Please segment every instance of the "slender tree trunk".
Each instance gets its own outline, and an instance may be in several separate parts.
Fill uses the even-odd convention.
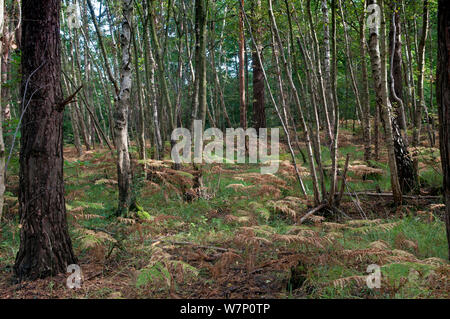
[[[243,9],[241,9],[239,15],[239,55],[238,53],[239,61],[239,90],[240,112],[240,125],[245,131],[247,128],[247,119],[246,96],[246,88],[245,84],[246,80],[245,74],[245,45],[244,28]],[[241,1],[241,8],[244,8],[244,0],[238,0]]]
[[[337,99],[336,77],[337,69],[337,60],[336,53],[337,55],[336,42],[336,0],[332,0],[332,33],[333,31],[332,50],[333,56],[331,65],[332,69],[330,75],[330,92],[333,110],[332,109],[333,121],[333,138],[331,142],[331,152],[330,152],[332,163],[332,168],[330,186],[329,198],[328,202],[332,208],[335,204],[335,194],[337,190],[337,186],[338,182],[337,178],[338,168],[338,149],[339,127],[339,107]],[[359,103],[359,95],[356,90],[355,95],[357,97]],[[327,6],[326,0],[324,0],[323,7]],[[348,64],[351,65],[350,53]],[[353,75],[353,70],[350,66],[352,73]],[[344,27],[345,29],[345,22]]]
[[[196,74],[195,78],[196,82],[194,94],[196,96],[195,101],[196,108],[201,113],[193,119],[201,119],[204,127],[206,123],[207,103],[207,96],[206,57],[207,29],[207,8],[208,0],[195,0],[195,33],[196,37],[195,52],[195,66]]]
[[[22,0],[22,21],[23,25],[22,44],[22,92],[23,98],[22,109],[25,111],[21,128],[19,207],[21,229],[20,244],[14,267],[15,275],[20,279],[35,279],[66,272],[67,266],[76,262],[68,232],[64,194],[63,167],[63,134],[62,130],[63,112],[61,104],[63,100],[60,82],[61,67],[60,56],[60,0]]]
[[[360,20],[360,30],[359,28],[360,38],[359,45],[360,49],[361,71],[361,76],[363,85],[361,97],[362,113],[363,130],[364,146],[365,151],[364,154],[364,159],[367,163],[371,158],[371,135],[370,112],[369,83],[368,76],[367,58],[366,39],[366,27],[365,20],[366,22],[365,14],[363,14]],[[364,12],[365,10],[365,4],[364,6]]]
[[[130,95],[132,83],[131,60],[131,36],[132,22],[133,0],[122,0],[124,21],[122,23],[120,40],[122,49],[122,63],[120,87],[116,108],[114,115],[115,125],[116,146],[118,158],[117,166],[118,174],[119,199],[117,215],[126,215],[131,204],[131,164],[128,146],[128,114],[130,107]]]
[[[392,98],[396,101],[396,117],[392,120],[394,143],[397,167],[401,189],[403,193],[408,192],[416,186],[414,175],[413,163],[407,147],[407,141],[405,144],[407,133],[403,137],[401,133],[401,126],[406,127],[404,120],[404,110],[402,97],[401,54],[401,43],[399,48],[397,42],[400,38],[397,33],[398,31],[397,26],[401,24],[398,23],[398,15],[396,18],[397,8],[395,4],[392,9],[391,32],[390,37],[391,41],[390,46],[390,90]],[[398,86],[397,81],[401,81]]]
[[[388,159],[390,170],[391,180],[391,184],[394,200],[397,205],[401,205],[402,201],[402,193],[398,177],[398,173],[396,161],[393,135],[391,123],[391,105],[388,96],[387,84],[386,79],[387,75],[385,59],[386,53],[384,52],[380,53],[380,41],[382,50],[385,50],[385,46],[383,42],[385,43],[385,32],[383,10],[383,1],[380,0],[381,16],[381,29],[376,25],[370,28],[370,39],[369,43],[372,66],[372,70],[374,81],[377,104],[380,109],[381,118],[383,122],[385,134],[385,140],[388,152]],[[372,0],[368,3],[375,3],[377,2]]]
[[[313,183],[314,199],[317,206],[320,202],[320,197],[318,185],[317,180],[317,175],[314,163],[314,158],[312,149],[311,144],[311,140],[310,135],[301,107],[300,101],[297,90],[294,83],[292,78],[292,74],[289,69],[287,61],[284,53],[284,49],[281,40],[273,12],[272,4],[272,0],[268,0],[269,10],[269,15],[274,32],[275,39],[277,43],[285,70],[288,79],[289,85],[293,93],[295,102],[298,110],[300,110],[300,116],[305,134],[310,167],[310,171]],[[289,134],[286,126],[284,125],[286,131],[287,137]],[[302,186],[303,186],[303,182],[299,179]],[[290,144],[290,138],[288,139]],[[294,164],[295,162],[295,156],[294,158]]]
[[[331,69],[331,60],[330,37],[330,33],[329,28],[330,23],[329,21],[328,4],[328,0],[321,0],[322,9],[323,29],[323,35],[324,33],[323,42],[323,50],[324,52],[323,63],[325,83],[325,94],[327,102],[328,112],[330,115],[330,124],[333,129],[334,126],[334,114],[335,110],[334,105],[334,101],[332,88]]]
[[[390,90],[390,97],[392,101],[397,101],[394,95],[394,93],[399,100],[403,101],[404,99],[403,95],[402,58],[402,46],[401,35],[402,31],[401,26],[399,9],[398,11],[396,5],[394,9],[393,7],[391,16],[392,16],[389,36],[390,42],[390,52],[393,53],[391,66],[394,86],[394,91]],[[405,131],[407,127],[406,124],[405,111],[403,102],[397,102],[394,108],[397,123],[401,131]],[[392,83],[392,79],[388,82]]]
[[[159,79],[160,87],[160,91],[162,96],[163,106],[166,112],[168,112],[169,121],[168,125],[170,130],[173,130],[175,127],[175,122],[173,106],[172,101],[170,94],[168,85],[166,79],[164,64],[163,52],[161,48],[159,39],[156,30],[154,7],[153,2],[154,4],[155,0],[149,0],[149,4],[152,6],[148,8],[149,16],[150,14],[149,20],[151,31],[152,42],[154,47],[154,55],[156,60]]]
[[[139,157],[143,162],[143,167],[145,176],[146,174],[146,169],[147,165],[146,160],[147,160],[146,151],[145,128],[145,114],[144,107],[142,99],[142,87],[140,75],[138,55],[138,51],[136,39],[137,32],[136,31],[133,35],[134,58],[134,62],[136,77],[137,92],[136,92],[138,99],[138,125]],[[137,25],[135,29],[137,31]]]
[[[320,51],[319,44],[312,17],[311,8],[311,0],[307,0],[307,12],[310,29],[311,36],[313,41],[313,48],[314,48],[313,52],[315,56],[316,72],[319,85],[319,90],[321,97],[322,102],[328,140],[331,144],[332,138],[333,140],[332,133],[332,119],[330,119],[328,102],[327,93],[324,82],[324,78],[322,73],[322,69],[320,61]]]
[[[253,103],[254,125],[255,129],[259,132],[259,128],[265,128],[267,124],[266,123],[265,100],[265,89],[264,78],[261,66],[257,57],[258,56],[257,51],[261,54],[262,49],[261,40],[262,31],[261,24],[261,0],[256,0],[256,7],[254,7],[253,28],[256,42],[256,46],[253,46],[252,56],[253,76]]]
[[[424,94],[424,84],[425,62],[425,53],[426,41],[428,33],[428,29],[429,9],[428,0],[424,0],[423,7],[423,11],[422,32],[418,49],[417,53],[418,77],[417,83],[419,103],[416,108],[414,116],[414,122],[413,137],[412,146],[415,147],[419,146],[420,142],[420,133],[422,125],[422,110],[426,109]],[[414,159],[414,166],[416,177],[418,179],[418,159],[416,156]]]
[[[439,0],[438,5],[438,41],[437,76],[437,91],[436,89],[440,125],[439,134],[441,156],[441,160],[443,171],[443,187],[446,206],[446,215],[445,217],[448,243],[448,256],[450,261],[450,3],[445,0]]]
[[[147,96],[147,101],[149,101],[149,108],[152,115],[154,135],[155,137],[155,150],[156,158],[160,159],[162,155],[163,145],[159,120],[158,110],[156,98],[155,79],[155,63],[152,52],[150,48],[150,39],[148,33],[148,25],[150,17],[147,5],[145,15],[140,13],[141,18],[143,22],[143,31],[144,53],[145,80],[146,86]]]

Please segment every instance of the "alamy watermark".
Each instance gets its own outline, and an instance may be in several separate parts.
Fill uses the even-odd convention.
[[[81,19],[80,16],[78,9],[78,4],[76,3],[69,5],[67,9],[67,13],[68,19],[67,17],[67,22],[69,29],[77,29],[81,27],[82,25]]]
[[[371,4],[367,6],[366,11],[366,12],[370,14],[368,15],[366,24],[370,31],[371,32],[379,34],[379,31],[381,23],[381,9],[379,5],[377,4]]]
[[[186,163],[194,163],[198,164],[205,163],[228,163],[233,164],[254,163],[269,164],[261,167],[261,174],[274,174],[278,171],[279,165],[279,128],[274,128],[270,129],[270,154],[269,156],[268,129],[264,128],[259,129],[259,135],[255,128],[249,128],[245,130],[242,128],[227,128],[225,134],[220,129],[212,128],[203,131],[203,124],[201,120],[195,120],[193,127],[194,132],[192,137],[191,131],[186,128],[177,128],[172,132],[171,139],[176,142],[171,151],[172,160],[177,164]],[[246,153],[246,139],[248,138],[248,148]],[[225,157],[224,154],[224,145],[225,147]]]
[[[81,288],[82,282],[82,274],[81,267],[76,264],[72,264],[67,267],[67,273],[70,273],[66,281],[66,286],[70,289],[77,289]]]
[[[381,267],[376,264],[372,264],[367,267],[366,272],[370,273],[366,278],[366,283],[368,288],[370,289],[381,288]]]

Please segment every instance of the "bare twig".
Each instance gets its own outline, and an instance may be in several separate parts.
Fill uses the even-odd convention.
[[[62,112],[64,110],[65,106],[71,103],[75,102],[77,102],[73,100],[77,94],[83,87],[83,85],[81,85],[73,94],[68,97],[62,102],[57,106],[58,111]]]

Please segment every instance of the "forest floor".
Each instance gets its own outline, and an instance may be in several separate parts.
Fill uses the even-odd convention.
[[[65,151],[65,183],[69,230],[84,278],[80,289],[67,289],[66,282],[69,274],[18,284],[12,280],[12,266],[19,246],[18,201],[18,175],[9,175],[8,180],[5,213],[0,235],[0,298],[450,298],[450,275],[444,221],[444,206],[441,199],[407,199],[401,209],[395,209],[390,198],[362,195],[344,196],[340,209],[344,214],[317,214],[300,224],[299,219],[313,207],[312,199],[301,196],[289,155],[282,146],[280,169],[276,175],[260,175],[258,165],[203,165],[204,197],[199,199],[191,192],[195,173],[191,167],[185,166],[179,171],[172,170],[170,161],[149,161],[148,178],[144,178],[140,162],[134,161],[134,195],[139,203],[130,218],[114,218],[117,198],[116,167],[112,154],[104,148],[86,152],[79,159],[73,146],[66,146]],[[381,152],[381,161],[372,161],[370,167],[363,162],[363,148],[359,133],[343,129],[339,147],[339,167],[343,167],[347,153],[351,154],[348,178],[349,191],[388,192],[390,183],[385,151]],[[442,179],[440,174],[439,150],[425,145],[416,151],[420,161],[422,190],[423,195],[438,195]],[[381,272],[381,288],[371,289],[366,285],[367,267],[372,264],[380,265]],[[301,170],[306,185],[312,189],[305,163]],[[324,146],[323,151],[325,166],[331,165],[328,151]],[[17,170],[17,159],[10,164]]]

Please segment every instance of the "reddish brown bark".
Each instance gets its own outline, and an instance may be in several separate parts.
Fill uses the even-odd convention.
[[[443,179],[444,183],[443,187],[446,205],[446,221],[447,237],[449,245],[449,260],[450,258],[450,3],[446,0],[440,0],[438,6],[438,54],[437,77],[437,97],[439,116],[440,127],[439,134],[440,141],[441,159],[443,170]]]
[[[63,178],[63,133],[62,129],[63,113],[59,105],[63,101],[60,82],[61,67],[60,62],[60,0],[22,0],[23,23],[22,46],[22,93],[25,97],[22,107],[28,106],[24,115],[21,130],[19,211],[21,228],[20,248],[16,258],[14,269],[16,276],[20,279],[26,278],[33,279],[45,277],[66,271],[68,265],[76,262],[67,228]]]

